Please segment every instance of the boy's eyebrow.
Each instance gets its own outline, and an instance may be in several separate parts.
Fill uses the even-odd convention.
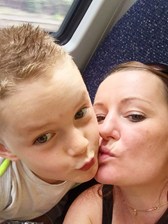
[[[53,124],[53,122],[47,122],[40,124],[36,124],[28,125],[28,126],[23,128],[22,131],[27,132],[25,133],[30,133],[34,131],[42,130],[42,129],[46,128],[46,126],[54,125]]]
[[[43,129],[47,127],[48,126],[54,125],[52,124],[55,122],[51,121],[53,122],[46,121],[45,123],[37,124],[32,124],[28,125],[21,130],[29,134],[30,133],[34,131],[42,130]],[[84,99],[88,97],[87,93],[84,91],[82,91],[80,95],[79,93],[77,97],[79,102],[77,103],[80,103],[82,98],[83,99]]]

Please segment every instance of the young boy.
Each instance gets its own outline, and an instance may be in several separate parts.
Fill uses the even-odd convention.
[[[70,56],[64,51],[62,47],[55,43],[53,38],[44,31],[29,24],[0,29],[0,165],[0,223],[6,220],[29,220],[40,216],[48,211],[57,204],[66,193],[70,189],[77,183],[88,181],[95,175],[97,168],[98,134],[97,122],[92,107],[87,90],[79,71]]]

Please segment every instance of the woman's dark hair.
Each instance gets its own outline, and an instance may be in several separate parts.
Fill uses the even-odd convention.
[[[168,100],[168,65],[163,63],[144,63],[146,64],[139,62],[135,61],[132,61],[124,63],[118,65],[111,70],[108,74],[109,75],[111,75],[119,71],[120,71],[142,70],[147,71],[157,76],[163,83],[165,91],[167,102]]]

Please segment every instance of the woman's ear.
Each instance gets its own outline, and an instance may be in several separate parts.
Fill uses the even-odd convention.
[[[10,159],[8,160],[13,160],[14,161],[18,160],[18,157],[11,152],[9,151],[11,150],[6,149],[6,147],[2,144],[0,144],[0,157]]]

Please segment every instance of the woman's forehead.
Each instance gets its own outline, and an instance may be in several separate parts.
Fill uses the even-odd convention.
[[[142,97],[148,97],[154,100],[154,99],[158,98],[160,100],[159,98],[163,96],[164,88],[163,82],[155,75],[150,73],[151,72],[136,70],[134,71],[119,71],[107,77],[100,85],[98,89],[95,97],[95,101],[100,98],[106,97],[116,97],[120,94],[126,97],[127,95],[134,96],[138,95]]]

